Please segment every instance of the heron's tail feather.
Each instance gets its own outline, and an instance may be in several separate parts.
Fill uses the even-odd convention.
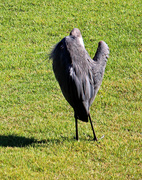
[[[83,111],[79,111],[75,112],[75,118],[76,118],[84,122],[88,122],[88,115],[84,109]]]

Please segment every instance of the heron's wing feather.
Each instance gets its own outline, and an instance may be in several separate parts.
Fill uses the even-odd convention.
[[[69,92],[69,101],[73,108],[74,108],[75,112],[76,113],[78,118],[84,121],[88,121],[88,116],[90,104],[90,100],[92,95],[93,88],[90,83],[89,78],[77,73],[75,73],[75,67],[73,67],[69,70],[72,71],[69,76],[68,84]]]
[[[72,79],[72,83],[73,82],[75,87],[74,88],[77,93],[79,99],[80,99],[83,101],[89,100],[92,93],[91,88],[91,84],[93,81],[93,79],[91,77],[91,67],[90,67],[88,59],[90,59],[90,58],[87,52],[84,47],[78,40],[79,39],[66,38],[66,43],[67,51],[69,52],[71,65],[69,69],[70,78]]]
[[[88,119],[88,116],[90,104],[90,99],[92,98],[94,89],[92,83],[93,85],[93,77],[91,80],[91,70],[89,65],[87,59],[90,58],[86,50],[85,49],[77,40],[69,38],[66,38],[66,44],[67,50],[69,53],[71,65],[69,69],[69,83],[68,85],[70,93],[70,101],[72,101],[73,105],[72,105],[79,116],[81,116],[80,119],[81,119],[83,115],[85,118],[85,114],[83,114],[85,111],[87,119]]]

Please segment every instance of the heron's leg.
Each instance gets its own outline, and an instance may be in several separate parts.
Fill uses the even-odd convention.
[[[94,137],[94,141],[97,141],[97,137],[96,137],[95,133],[92,122],[91,117],[89,112],[90,125],[91,124],[92,129]]]
[[[75,116],[75,120],[76,132],[76,140],[78,140],[78,125],[77,118]]]

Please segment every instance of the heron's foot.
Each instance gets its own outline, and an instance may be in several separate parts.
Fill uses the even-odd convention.
[[[79,139],[78,138],[74,136],[74,140],[75,138],[78,142]]]
[[[76,138],[77,142],[79,140],[77,136]]]
[[[98,139],[96,137],[92,140],[97,141],[98,141]]]

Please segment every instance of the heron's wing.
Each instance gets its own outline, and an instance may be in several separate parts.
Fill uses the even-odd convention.
[[[83,121],[88,121],[88,116],[90,104],[90,100],[94,93],[93,83],[93,79],[91,73],[91,71],[88,60],[86,59],[90,58],[87,52],[84,47],[75,40],[76,39],[66,38],[66,43],[67,51],[69,52],[71,65],[69,69],[69,78],[68,83],[70,98],[69,96],[70,103],[74,108],[75,111],[79,119],[83,119],[83,117],[87,119]]]
[[[66,39],[66,43],[67,51],[69,52],[71,65],[69,71],[70,69],[70,76],[72,80],[72,83],[74,83],[74,88],[76,93],[77,91],[77,97],[83,101],[89,100],[89,99],[91,96],[91,84],[93,81],[93,79],[91,75],[91,67],[89,63],[88,59],[91,59],[90,58],[87,52],[84,47],[78,40],[79,39],[69,38],[71,37],[67,38]]]
[[[76,67],[72,67],[70,70],[70,73],[69,78],[67,83],[68,89],[69,94],[66,96],[69,96],[69,102],[72,106],[73,107],[78,118],[84,121],[88,121],[88,116],[90,104],[90,100],[92,96],[93,98],[94,91],[93,93],[94,89],[92,85],[91,85],[89,77],[87,76],[81,75],[83,74],[76,73]]]

